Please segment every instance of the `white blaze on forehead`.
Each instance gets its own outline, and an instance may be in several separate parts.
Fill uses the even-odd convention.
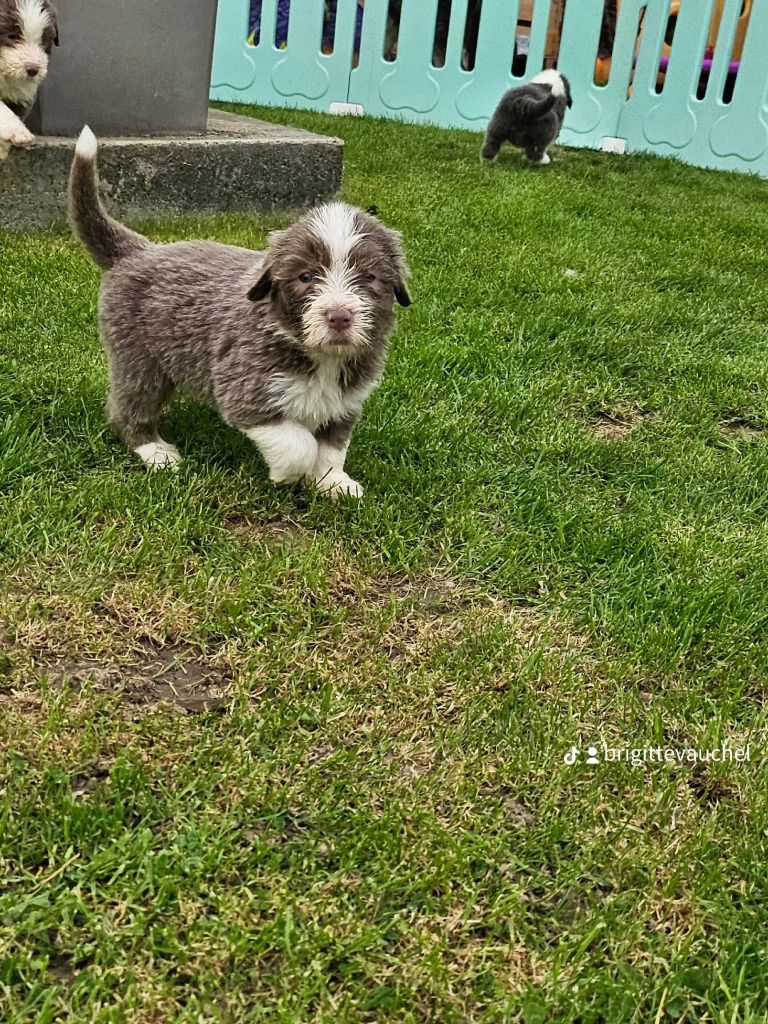
[[[18,5],[20,27],[25,42],[29,44],[40,44],[44,30],[52,24],[51,12],[41,0],[19,0]]]
[[[329,248],[331,256],[331,266],[327,269],[333,276],[342,275],[348,268],[348,257],[352,250],[363,237],[356,230],[354,209],[343,203],[331,203],[320,207],[311,217],[310,226]]]
[[[317,238],[329,249],[330,265],[323,268],[313,295],[302,315],[305,344],[322,347],[334,338],[326,320],[326,313],[335,308],[342,308],[350,312],[353,318],[352,328],[344,333],[351,347],[368,344],[368,331],[372,325],[369,297],[363,294],[359,285],[358,274],[350,257],[356,247],[366,236],[359,231],[356,222],[356,210],[344,203],[331,203],[320,207],[310,215],[308,225]]]
[[[561,75],[554,69],[545,69],[537,74],[531,79],[531,83],[550,85],[553,95],[565,95],[565,90]]]

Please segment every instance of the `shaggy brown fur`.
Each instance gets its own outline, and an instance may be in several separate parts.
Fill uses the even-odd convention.
[[[410,304],[400,236],[364,212],[336,203],[312,211],[286,231],[273,233],[268,250],[260,252],[204,241],[155,244],[108,217],[98,201],[95,163],[96,140],[86,128],[78,145],[69,182],[72,225],[98,265],[105,269],[100,298],[101,336],[110,364],[109,420],[129,445],[150,465],[178,462],[178,452],[158,436],[160,410],[176,387],[183,387],[216,407],[224,420],[253,439],[265,457],[274,482],[291,482],[306,476],[331,493],[361,493],[361,488],[343,473],[344,453],[365,399],[378,383],[386,359],[388,338],[394,324],[394,302]]]

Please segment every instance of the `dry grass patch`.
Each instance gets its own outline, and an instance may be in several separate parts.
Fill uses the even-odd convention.
[[[612,441],[621,441],[627,439],[635,428],[651,414],[643,410],[628,408],[621,408],[614,410],[602,410],[595,414],[589,421],[589,428],[592,433],[603,440]]]
[[[286,569],[284,594],[293,614],[261,624],[259,604],[242,608],[237,597],[237,577],[218,581],[214,605],[203,592],[197,600],[164,590],[154,591],[148,582],[124,584],[92,599],[70,594],[49,594],[36,598],[18,593],[5,597],[10,668],[0,685],[17,711],[40,691],[42,679],[62,689],[117,696],[117,704],[133,717],[161,703],[192,712],[222,707],[231,699],[235,679],[247,686],[252,701],[302,695],[325,685],[347,717],[339,727],[371,742],[382,736],[391,744],[392,771],[403,778],[418,778],[441,764],[432,744],[433,729],[460,721],[479,693],[504,693],[531,654],[584,667],[592,664],[587,640],[537,606],[518,604],[484,590],[474,581],[459,581],[437,571],[412,575],[364,571],[341,552],[335,553],[318,585],[309,583],[297,566]],[[226,607],[231,590],[233,609]]]
[[[24,585],[0,595],[0,622],[4,623],[9,656],[13,659],[13,650],[22,651],[44,660],[62,660],[73,656],[107,658],[133,650],[141,651],[147,645],[168,646],[179,642],[193,630],[198,618],[195,607],[171,590],[144,581],[140,583],[126,582],[103,593],[94,601],[80,595],[63,592],[31,594]]]

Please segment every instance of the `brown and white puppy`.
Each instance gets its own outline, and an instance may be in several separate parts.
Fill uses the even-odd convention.
[[[35,139],[23,121],[34,103],[39,86],[47,75],[49,56],[54,45],[58,45],[56,13],[48,0],[0,0],[0,158],[6,156],[11,145],[27,145]]]
[[[343,471],[347,447],[364,402],[380,381],[394,319],[394,303],[408,306],[407,271],[399,235],[368,214],[340,202],[313,209],[287,230],[273,233],[265,253],[201,240],[156,245],[107,216],[98,198],[95,136],[85,127],[78,141],[70,178],[70,213],[74,229],[104,273],[100,299],[101,338],[109,359],[110,388],[106,415],[129,446],[150,466],[170,466],[180,461],[179,451],[159,436],[158,423],[162,406],[178,386],[213,404],[226,422],[244,432],[260,449],[275,483],[291,483],[307,478],[324,492],[362,496],[362,488]]]

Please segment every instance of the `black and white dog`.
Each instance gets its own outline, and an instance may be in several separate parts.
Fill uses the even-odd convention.
[[[550,164],[550,158],[546,150],[556,139],[562,126],[566,110],[572,106],[572,101],[569,83],[565,76],[553,69],[547,69],[537,74],[526,85],[509,90],[501,99],[489,123],[481,153],[483,160],[494,161],[503,143],[507,142],[522,149],[531,163],[539,165]]]
[[[367,213],[342,203],[331,203],[312,210],[286,230],[273,233],[265,253],[202,240],[158,245],[111,219],[100,205],[97,189],[95,136],[85,127],[78,141],[70,179],[70,208],[73,227],[97,264],[104,269],[100,301],[101,338],[111,366],[107,417],[126,443],[150,466],[172,466],[181,459],[177,448],[162,439],[157,427],[163,405],[178,386],[211,403],[228,424],[242,431],[260,449],[274,483],[291,483],[306,479],[330,495],[362,496],[362,487],[344,472],[346,449],[364,402],[377,385],[383,371],[396,303],[408,306],[407,269],[399,235]]]
[[[35,139],[23,123],[34,103],[39,86],[47,74],[49,56],[54,45],[58,45],[56,13],[48,0],[0,0],[0,158],[6,157],[11,145],[27,145]]]

